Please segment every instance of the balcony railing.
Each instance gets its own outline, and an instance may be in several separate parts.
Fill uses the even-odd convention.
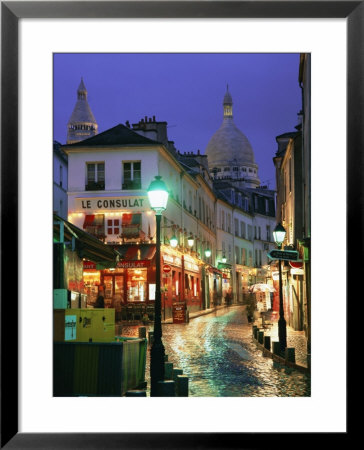
[[[85,189],[86,191],[99,190],[104,190],[105,188],[105,182],[88,182],[90,183],[86,184]]]
[[[128,190],[135,189],[141,189],[141,181],[129,180],[131,181],[127,181],[122,184],[122,189]]]

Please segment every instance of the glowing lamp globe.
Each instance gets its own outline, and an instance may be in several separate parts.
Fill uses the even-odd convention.
[[[166,209],[168,200],[168,196],[169,196],[167,188],[164,182],[161,178],[161,176],[155,176],[155,180],[152,181],[149,187],[147,192],[149,201],[151,208],[157,213],[155,214],[160,214]]]
[[[171,240],[170,238],[170,243],[171,247],[175,248],[176,246],[177,248],[178,242],[178,238],[177,240],[176,236],[172,236]]]
[[[282,244],[285,238],[286,232],[285,228],[279,223],[275,228],[273,232],[273,237],[276,244],[280,247]]]
[[[205,255],[208,259],[211,255],[211,250],[207,249],[205,251]]]
[[[194,243],[194,239],[192,235],[191,234],[188,238],[188,241],[187,239],[189,247],[193,247]]]

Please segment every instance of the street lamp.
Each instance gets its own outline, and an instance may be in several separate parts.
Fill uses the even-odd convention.
[[[210,249],[206,249],[205,252],[206,259],[207,257],[208,259],[211,255],[211,250]]]
[[[278,260],[279,268],[279,315],[280,315],[278,323],[278,332],[280,347],[282,354],[287,346],[287,342],[286,321],[284,317],[283,295],[282,282],[282,277],[281,260]],[[278,248],[280,250],[283,242],[285,238],[286,232],[285,228],[279,223],[275,228],[273,232],[273,237]]]
[[[170,243],[171,247],[175,248],[175,246],[176,248],[178,244],[178,240],[176,236],[174,234],[170,240]]]
[[[151,364],[150,368],[151,378],[151,396],[159,396],[158,391],[158,381],[164,381],[164,360],[165,352],[162,340],[161,311],[161,298],[160,265],[160,250],[161,244],[160,240],[161,218],[162,213],[166,208],[168,200],[168,192],[165,184],[161,178],[161,176],[155,176],[155,180],[152,181],[147,191],[150,205],[155,212],[156,216],[156,280],[155,303],[154,326],[154,337],[151,349]]]
[[[192,248],[194,244],[194,239],[192,235],[190,235],[187,240],[188,244],[189,247]]]

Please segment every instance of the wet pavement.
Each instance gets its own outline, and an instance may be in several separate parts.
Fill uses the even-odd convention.
[[[173,362],[173,367],[182,369],[184,374],[189,376],[189,396],[200,397],[302,397],[310,396],[310,377],[306,374],[276,363],[272,359],[262,356],[262,351],[258,349],[252,338],[252,327],[247,322],[243,306],[231,306],[206,315],[195,318],[187,324],[166,324],[162,326],[163,334],[162,339],[169,362]],[[137,336],[138,332],[138,326],[123,326],[122,335]],[[150,362],[148,352],[146,378],[150,386],[149,371]],[[148,326],[149,331],[153,331],[153,326]]]

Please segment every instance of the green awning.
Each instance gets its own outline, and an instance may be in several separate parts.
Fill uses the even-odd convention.
[[[53,238],[54,242],[63,242],[73,246],[80,258],[84,258],[97,264],[98,268],[114,268],[119,257],[119,253],[110,246],[88,233],[75,226],[75,225],[59,217],[58,215],[54,214],[53,227]]]

